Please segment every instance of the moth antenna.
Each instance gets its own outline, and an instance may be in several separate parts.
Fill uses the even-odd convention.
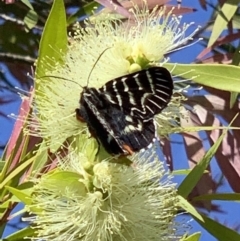
[[[50,78],[55,78],[63,80],[69,81],[76,84],[82,88],[83,89],[84,87],[77,82],[64,77],[55,76],[51,75],[43,75],[45,76],[38,77],[38,79],[47,78],[47,77]],[[87,86],[88,86],[89,80],[93,70],[96,65],[100,59],[107,50],[111,48],[112,47],[109,47],[105,49],[99,56],[95,62],[88,76],[87,82]]]
[[[99,56],[95,62],[88,76],[87,81],[87,86],[88,86],[90,78],[94,68],[97,64],[100,59],[107,50],[111,48],[112,47],[109,47],[104,50],[103,51]]]
[[[76,84],[82,88],[85,88],[77,82],[64,77],[62,77],[51,75],[45,75],[38,78],[39,79],[48,78],[46,77],[50,78],[54,78],[64,80],[69,81]]]

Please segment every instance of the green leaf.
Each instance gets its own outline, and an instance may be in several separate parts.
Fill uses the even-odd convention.
[[[232,65],[239,66],[240,62],[240,42],[239,45],[235,50],[232,60]]]
[[[179,75],[186,79],[193,79],[194,82],[221,90],[235,92],[240,92],[240,67],[231,65],[209,64],[172,64],[168,63],[163,65],[166,67],[175,75]]]
[[[13,200],[14,202],[17,201],[15,197],[13,199],[13,195],[10,199],[9,197],[6,201],[0,203],[0,215],[1,217],[4,213],[9,207],[12,203]]]
[[[196,233],[189,235],[191,236],[185,237],[182,239],[179,240],[182,241],[199,241],[201,236],[201,233],[200,232],[196,232]]]
[[[76,193],[83,194],[86,192],[86,187],[81,180],[83,179],[81,175],[77,173],[66,171],[55,170],[51,173],[49,173],[41,178],[41,185],[43,185],[45,189],[50,188],[53,192],[54,188],[57,193],[60,192],[64,193],[66,190],[66,185],[69,191],[70,190]]]
[[[25,23],[27,27],[26,31],[28,31],[28,30],[33,28],[37,23],[38,20],[38,16],[36,12],[35,11],[30,9],[24,18],[24,23]]]
[[[221,9],[221,11],[218,15],[214,23],[214,24],[210,39],[209,38],[208,46],[206,47],[210,47],[218,38],[222,32],[226,27],[228,23],[231,19],[235,13],[238,7],[239,1],[240,0],[227,0],[223,5]]]
[[[46,71],[48,71],[54,68],[56,62],[61,61],[62,55],[65,55],[67,48],[67,32],[66,15],[63,0],[55,0],[45,25],[40,43],[39,53],[39,57],[37,62],[36,71],[36,75],[39,77],[45,75]]]
[[[178,195],[178,203],[179,207],[183,208],[185,210],[190,214],[198,219],[203,221],[203,220],[200,213],[183,197],[180,195]]]
[[[35,158],[33,163],[31,169],[32,170],[30,175],[32,176],[30,177],[37,177],[42,168],[43,168],[47,165],[48,159],[48,150],[46,144],[47,143],[43,140],[41,144],[39,146],[37,151],[36,152]]]
[[[3,169],[5,164],[5,160],[4,162],[1,158],[0,161],[0,173]]]
[[[173,170],[171,173],[174,175],[186,175],[190,173],[191,171],[191,169],[182,169],[178,170]]]
[[[100,6],[100,4],[94,1],[91,2],[86,4],[82,7],[75,13],[68,18],[67,20],[67,24],[69,25],[77,21],[78,19],[79,18],[84,17],[84,16],[92,14],[92,11]]]
[[[30,237],[34,236],[34,235],[36,231],[33,229],[29,227],[25,228],[15,232],[12,234],[8,236],[3,239],[0,240],[3,241],[27,241],[30,239],[26,239],[26,237]]]
[[[29,9],[33,10],[33,6],[31,4],[29,0],[21,0],[21,2],[25,4]]]
[[[33,6],[31,5],[30,1],[26,0],[21,0],[22,4],[23,3],[30,9],[24,18],[24,23],[25,23],[27,27],[26,31],[28,31],[28,30],[33,28],[37,23],[38,19],[38,15],[34,10]]]
[[[202,215],[199,213],[197,211],[187,200],[180,196],[178,196],[179,202],[180,207],[181,207],[192,215],[196,221],[210,233],[216,238],[220,241],[236,241],[240,240],[240,234],[239,234],[233,230],[226,227],[226,225],[223,225],[209,218],[202,214]]]
[[[19,190],[19,189],[8,186],[6,186],[4,187],[8,190],[14,195],[21,201],[25,204],[26,204],[30,205],[31,203],[31,196],[27,194],[31,193],[29,191],[29,189],[21,190]]]
[[[238,94],[240,93],[236,92],[231,92],[230,99],[230,108],[232,108],[237,100],[238,98]]]
[[[191,171],[191,169],[181,169],[179,170],[175,170],[171,172],[173,175],[188,175]],[[209,171],[207,170],[205,170],[204,173],[209,173]]]
[[[240,16],[238,15],[234,15],[233,18],[232,22],[233,24],[233,28],[237,30],[238,29],[240,29]]]
[[[240,43],[238,47],[235,51],[232,59],[232,65],[239,66],[240,60]],[[230,99],[230,108],[232,108],[237,100],[238,98],[238,93],[236,92],[231,92]]]
[[[34,159],[34,157],[33,157],[29,159],[24,162],[22,162],[15,167],[14,170],[13,170],[5,176],[4,181],[3,179],[0,183],[0,189],[1,189],[16,177],[22,172],[26,171],[26,169],[31,163],[32,165],[32,163]]]
[[[222,134],[214,144],[204,156],[202,159],[192,170],[186,177],[183,181],[178,188],[178,194],[186,198],[188,195],[196,185],[203,174],[205,170],[209,164],[212,158],[216,152],[223,139],[226,134],[226,131],[228,130],[224,130]]]
[[[13,195],[8,197],[5,202],[1,202],[0,205],[0,212],[3,211],[3,212],[6,211],[2,209],[7,209],[11,204],[17,202],[17,203],[22,199],[16,196],[18,195],[14,196],[16,195],[11,191],[15,189],[16,188],[11,189],[13,188],[9,186],[6,186],[3,188],[7,187],[6,189],[10,191]],[[24,199],[26,196],[26,194],[29,195],[33,192],[32,191],[33,183],[31,182],[26,182],[22,184],[21,183],[18,187],[17,185],[17,190],[22,191],[20,190],[24,190]]]
[[[215,194],[207,194],[195,197],[194,199],[193,197],[193,201],[206,200],[214,200],[231,201],[238,201],[239,203],[240,199],[240,194],[238,193],[219,193]]]
[[[200,220],[196,218],[195,220],[210,233],[219,241],[239,241],[240,239],[240,234],[239,234],[235,231],[219,223],[204,215],[202,215],[202,220]]]

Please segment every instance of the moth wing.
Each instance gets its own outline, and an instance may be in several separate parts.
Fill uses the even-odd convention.
[[[142,70],[136,73],[126,75],[112,80],[105,84],[99,91],[110,103],[116,105],[116,108],[120,108],[125,114],[135,118],[139,118],[143,120],[147,121],[157,114],[161,112],[167,105],[172,95],[173,91],[173,81],[171,75],[167,69],[162,67],[153,67],[146,70]]]

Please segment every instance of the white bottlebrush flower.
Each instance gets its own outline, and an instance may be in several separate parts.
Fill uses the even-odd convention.
[[[133,165],[125,165],[114,163],[114,159],[100,162],[94,162],[82,153],[77,153],[74,151],[67,156],[64,161],[60,164],[59,168],[52,173],[44,174],[41,178],[37,180],[33,190],[32,203],[25,206],[26,210],[35,215],[24,220],[32,222],[32,226],[36,231],[36,236],[31,240],[60,241],[130,241],[134,240],[143,241],[149,240],[154,241],[171,241],[179,239],[178,225],[173,221],[176,213],[177,197],[175,186],[171,181],[162,164],[156,157],[152,156],[147,158],[134,156]]]
[[[39,135],[47,140],[51,149],[56,149],[69,137],[79,134],[87,129],[85,125],[76,120],[75,108],[79,108],[79,100],[81,91],[83,86],[94,87],[99,88],[108,81],[112,79],[144,68],[148,65],[161,65],[160,62],[164,63],[164,55],[191,39],[196,30],[191,35],[185,36],[186,31],[190,25],[180,25],[180,18],[173,16],[169,13],[165,15],[165,9],[156,8],[150,12],[146,7],[142,10],[135,7],[130,11],[134,12],[132,19],[122,23],[121,20],[111,20],[105,15],[94,18],[94,23],[88,20],[84,29],[78,27],[74,35],[71,39],[66,55],[64,58],[65,65],[61,65],[45,75],[57,77],[42,78],[38,75],[36,81],[37,85],[36,98],[38,121],[37,125],[34,129],[34,134]]]

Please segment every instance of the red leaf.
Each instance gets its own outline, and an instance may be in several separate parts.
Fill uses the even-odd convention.
[[[96,2],[97,2],[113,11],[118,13],[128,18],[131,17],[131,13],[124,7],[123,7],[121,3],[116,0],[96,0]]]
[[[171,145],[169,140],[165,138],[166,139],[161,139],[161,144],[164,155],[166,158],[167,163],[170,170],[173,171],[173,164],[172,159],[173,161],[171,150]]]
[[[235,54],[231,53],[228,53],[224,54],[215,54],[212,56],[204,59],[198,62],[201,63],[213,63],[226,64],[230,64],[232,63],[233,55]]]
[[[98,2],[106,7],[110,8],[109,9],[105,9],[101,12],[109,13],[113,12],[117,12],[125,17],[130,17],[130,15],[128,16],[126,15],[125,11],[127,11],[129,15],[128,9],[132,8],[133,7],[133,3],[137,5],[139,9],[141,9],[145,8],[145,6],[142,1],[143,0],[125,1],[121,2],[121,7],[119,7],[113,8],[113,6],[112,2],[110,7],[108,3],[112,1],[103,0],[99,0]],[[192,12],[196,10],[190,7],[183,7],[181,6],[180,8],[175,6],[176,5],[170,5],[166,4],[171,0],[148,0],[147,3],[147,7],[150,11],[151,10],[157,6],[159,6],[159,8],[163,6],[165,7],[165,14],[169,13],[170,11],[174,14],[177,15]],[[124,12],[122,14],[123,9],[121,8],[124,8]]]
[[[19,113],[19,117],[16,121],[14,127],[9,141],[7,145],[6,156],[6,158],[8,158],[13,150],[20,134],[22,130],[24,122],[26,119],[30,110],[31,105],[33,96],[33,89],[31,89],[31,90],[28,97],[24,97],[22,100],[22,103],[20,107]],[[21,151],[20,149],[19,151]]]
[[[199,0],[199,2],[201,6],[204,10],[207,10],[206,0]]]
[[[229,106],[229,98],[230,94],[227,92],[214,89],[210,88],[206,88],[211,94],[203,96],[189,97],[187,102],[193,107],[195,111],[192,115],[196,114],[199,118],[199,124],[207,126],[220,126],[222,121],[226,127],[226,123],[230,123],[237,113],[239,113],[240,103],[237,101],[231,110]],[[235,192],[240,192],[240,185],[239,187],[240,179],[240,130],[230,130],[227,134],[215,156],[219,166],[224,175],[227,179],[230,185]],[[213,144],[220,136],[222,131],[217,129],[210,132],[206,132],[208,136],[210,144]],[[240,126],[240,115],[235,120],[232,125],[238,127]],[[196,104],[194,103],[201,103],[201,106]]]
[[[186,148],[186,154],[188,158],[190,168],[192,169],[204,156],[206,152],[202,144],[202,142],[201,138],[198,133],[183,133],[183,137]],[[209,169],[208,167],[209,173],[202,176],[198,183],[189,196],[190,199],[200,195],[212,193],[215,188],[215,184],[211,177],[211,171],[209,166]],[[198,206],[206,208],[207,210],[211,210],[211,201],[200,201],[202,202],[198,202]],[[181,119],[181,126],[185,127],[189,127],[194,125],[191,119],[186,121],[185,119]]]
[[[232,34],[221,37],[211,46],[207,48],[206,48],[195,58],[198,59],[202,59],[203,57],[204,56],[210,52],[215,48],[218,46],[225,44],[227,44],[231,42],[239,39],[240,37],[240,33],[234,33],[236,34]]]

